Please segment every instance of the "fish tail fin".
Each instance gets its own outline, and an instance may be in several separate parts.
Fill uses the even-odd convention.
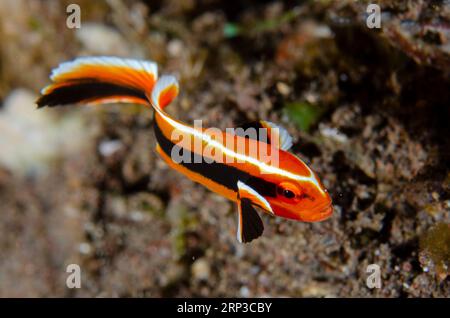
[[[50,78],[53,83],[43,89],[37,103],[38,107],[63,105],[79,103],[96,104],[123,102],[142,104],[149,105],[148,96],[152,91],[157,79],[157,64],[149,61],[100,56],[98,57],[81,57],[71,61],[60,64],[57,68],[53,70]]]
[[[179,90],[178,82],[174,76],[168,75],[164,75],[159,78],[154,87],[151,93],[150,100],[153,107],[157,111],[163,110],[169,104],[178,96]]]

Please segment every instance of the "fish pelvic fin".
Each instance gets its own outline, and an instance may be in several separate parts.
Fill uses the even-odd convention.
[[[262,221],[260,217],[249,199],[241,199],[238,203],[238,217],[237,240],[241,243],[248,243],[262,235],[264,230],[264,226]]]
[[[243,182],[242,181],[238,181],[237,185],[238,189],[238,195],[240,199],[247,199],[254,205],[258,206],[263,209],[270,214],[274,215],[274,213],[270,204],[266,199],[255,190],[254,189]]]
[[[237,184],[238,190],[238,221],[237,238],[240,243],[247,243],[261,236],[264,230],[264,226],[261,219],[253,205],[259,206],[270,214],[274,214],[268,201],[255,190],[243,182],[239,180]]]
[[[61,64],[53,70],[50,77],[52,83],[43,89],[39,98],[36,102],[39,108],[46,106],[52,107],[54,106],[80,103],[95,104],[115,103],[119,102],[134,103],[145,105],[149,105],[149,101],[147,97],[153,89],[157,80],[158,75],[158,71],[156,63],[149,61],[102,56],[96,57],[81,57]]]

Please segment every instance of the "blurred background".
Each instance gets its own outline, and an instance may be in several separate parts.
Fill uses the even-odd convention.
[[[450,103],[450,1],[380,0],[382,28],[367,28],[367,1],[282,1],[168,0],[142,1],[134,0],[78,1],[0,0],[0,253],[0,296],[51,297],[109,297],[222,296],[245,297],[449,297],[450,231],[449,107]],[[168,111],[175,117],[188,123],[201,118],[205,126],[234,127],[260,118],[284,125],[295,138],[293,151],[318,172],[333,197],[335,212],[332,218],[314,225],[263,216],[266,229],[262,238],[243,246],[236,241],[236,206],[168,168],[156,154],[151,111],[135,105],[74,106],[37,110],[34,103],[52,68],[65,60],[84,55],[110,55],[155,60],[163,73],[173,73],[180,79],[181,94]],[[81,265],[81,289],[66,288],[67,264]],[[370,264],[380,265],[382,288],[368,289],[366,268]],[[72,2],[81,8],[81,28],[68,28],[66,8]]]

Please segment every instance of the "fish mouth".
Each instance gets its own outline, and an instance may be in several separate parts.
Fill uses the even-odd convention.
[[[333,208],[331,204],[329,204],[329,205],[320,211],[319,214],[320,216],[325,218],[331,216],[331,215],[333,212]]]
[[[324,220],[328,218],[332,215],[333,211],[333,207],[331,203],[322,208],[320,208],[311,221],[314,222],[320,221]]]

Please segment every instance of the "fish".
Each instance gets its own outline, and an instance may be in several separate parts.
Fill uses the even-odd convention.
[[[154,118],[153,125],[156,138],[156,151],[168,166],[212,191],[236,203],[237,207],[237,240],[242,243],[249,243],[263,234],[264,226],[260,213],[303,222],[316,222],[328,219],[333,213],[332,199],[316,173],[298,157],[289,151],[293,143],[293,139],[285,128],[271,122],[262,120],[246,124],[247,128],[266,129],[267,133],[250,136],[234,131],[212,131],[207,128],[192,126],[175,119],[164,109],[175,100],[179,93],[179,83],[173,75],[163,75],[158,78],[158,65],[153,61],[122,58],[110,56],[93,56],[91,57],[79,57],[61,64],[51,71],[51,84],[42,89],[41,94],[36,103],[38,108],[80,104],[94,105],[114,103],[129,103],[138,104],[154,109]],[[278,160],[269,160],[251,149],[265,149],[269,157]],[[185,160],[179,160],[175,154],[181,155]]]

